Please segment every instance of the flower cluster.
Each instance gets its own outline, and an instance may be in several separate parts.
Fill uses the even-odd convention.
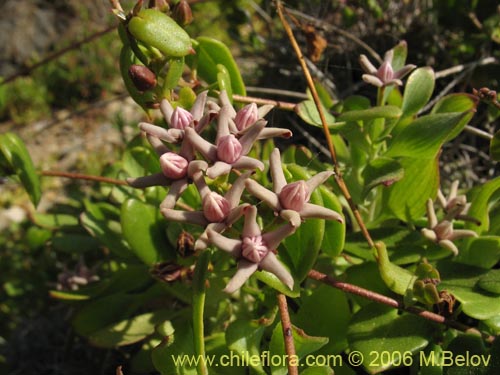
[[[438,221],[434,206],[432,199],[427,200],[427,206],[428,228],[423,228],[421,232],[428,239],[438,244],[442,247],[451,251],[455,256],[458,255],[458,249],[452,241],[463,238],[470,237],[478,237],[477,233],[471,230],[453,228],[453,221],[457,219],[472,221],[477,223],[477,220],[466,215],[468,208],[471,205],[467,203],[465,195],[457,195],[458,191],[458,180],[452,184],[448,198],[447,199],[439,189],[438,194],[438,202],[445,214],[442,220]]]
[[[231,293],[239,289],[254,272],[261,269],[274,273],[288,288],[293,288],[294,281],[287,269],[280,263],[275,253],[282,240],[295,232],[303,220],[313,217],[343,221],[342,216],[336,212],[309,202],[312,191],[334,173],[322,171],[307,181],[286,182],[282,168],[279,150],[275,148],[270,158],[270,168],[273,181],[273,192],[267,189],[251,178],[256,170],[264,170],[264,162],[247,155],[257,140],[275,137],[291,137],[292,133],[287,129],[266,127],[267,123],[264,117],[273,107],[268,105],[258,107],[254,102],[237,111],[233,108],[224,90],[217,101],[209,99],[206,91],[199,94],[190,111],[179,107],[174,108],[166,99],[161,102],[160,109],[168,125],[168,129],[148,123],[140,123],[139,126],[160,158],[161,172],[148,176],[128,179],[128,183],[134,187],[142,188],[155,185],[169,186],[169,191],[159,207],[166,220],[203,226],[204,230],[194,244],[195,251],[201,251],[211,244],[232,255],[238,261],[238,270],[225,288],[226,292]],[[271,231],[263,232],[257,222],[257,208],[241,200],[244,190],[269,205],[280,218],[281,224]],[[200,210],[190,211],[176,209],[176,203],[191,182],[195,185],[201,197]],[[231,173],[238,176],[224,195],[211,189],[209,181]],[[244,215],[243,231],[238,238],[228,238],[221,234],[230,227]],[[205,138],[204,131],[212,122],[216,123],[216,136],[212,143]]]

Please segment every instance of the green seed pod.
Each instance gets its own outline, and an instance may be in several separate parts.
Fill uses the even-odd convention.
[[[168,57],[183,57],[192,52],[191,40],[188,34],[171,18],[165,14],[155,9],[144,9],[131,19],[128,25],[129,32],[138,40],[159,50]]]

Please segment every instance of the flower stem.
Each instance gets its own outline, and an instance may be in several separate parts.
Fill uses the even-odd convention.
[[[311,75],[306,63],[305,58],[295,38],[292,30],[283,13],[283,6],[280,0],[276,2],[278,14],[301,66],[310,90],[322,123],[324,135],[332,158],[336,181],[341,191],[348,203],[358,224],[363,235],[371,247],[373,247],[374,243],[361,215],[346,185],[338,166],[336,151],[333,144],[322,105]]]
[[[206,282],[208,270],[208,266],[211,254],[212,253],[208,250],[202,252],[198,258],[193,278],[193,321],[194,343],[195,354],[197,358],[201,358],[197,365],[197,371],[198,375],[208,375],[208,369],[206,365],[205,356],[204,325],[204,311],[206,292]]]
[[[288,311],[288,307],[285,294],[278,293],[277,296],[280,315],[282,326],[284,340],[285,350],[287,357],[288,375],[298,375],[298,367],[291,364],[291,360],[297,356],[296,354],[293,336],[293,330]]]
[[[437,323],[444,324],[448,326],[464,332],[474,333],[482,336],[483,339],[487,342],[493,342],[494,337],[486,334],[481,333],[476,329],[427,310],[421,309],[414,306],[404,306],[404,304],[392,298],[386,296],[363,288],[358,286],[340,281],[332,277],[322,273],[316,270],[312,269],[307,276],[310,278],[319,281],[348,293],[354,294],[382,304],[402,310],[419,316],[426,319]]]

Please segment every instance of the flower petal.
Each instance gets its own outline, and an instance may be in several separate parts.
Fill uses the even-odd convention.
[[[241,254],[242,241],[240,240],[228,238],[215,231],[211,228],[207,228],[207,235],[209,242],[221,250],[227,252],[235,258],[240,258]]]
[[[163,155],[165,153],[170,151],[163,143],[158,137],[148,134],[146,134],[147,139],[155,151],[159,156]]]
[[[207,176],[212,179],[214,179],[222,175],[228,174],[231,170],[232,168],[231,164],[226,163],[222,161],[216,161],[213,166],[209,167],[206,172]]]
[[[364,54],[361,54],[359,58],[359,62],[361,66],[364,71],[370,74],[375,74],[377,73],[377,69],[376,68]]]
[[[200,136],[193,128],[189,127],[185,129],[185,137],[197,151],[198,151],[207,159],[211,161],[217,161],[217,148],[213,145]]]
[[[232,167],[236,169],[258,169],[263,172],[265,166],[264,165],[261,161],[247,156],[241,156],[238,161],[232,164]]]
[[[267,189],[254,180],[249,179],[245,181],[245,186],[248,192],[249,192],[257,198],[264,202],[268,205],[275,211],[280,211],[281,207],[279,201],[278,195]]]
[[[226,286],[224,292],[231,294],[238,290],[250,277],[258,268],[258,264],[243,259],[238,262],[238,268],[235,274]]]
[[[256,220],[257,216],[257,208],[251,205],[244,209],[245,220],[244,221],[244,225],[241,237],[255,237],[261,235],[261,231],[258,224]]]
[[[262,234],[262,237],[270,251],[277,249],[282,240],[295,232],[297,228],[291,224],[288,223],[270,232]]]
[[[259,120],[255,123],[246,129],[249,129],[245,133],[239,140],[242,146],[242,154],[244,155],[248,154],[254,143],[257,139],[259,135],[266,125],[267,121],[263,120]]]
[[[216,137],[215,144],[218,144],[219,139],[230,134],[229,127],[229,123],[233,109],[232,106],[223,106],[220,111],[217,123],[217,133]]]
[[[226,90],[222,90],[219,95],[219,100],[221,104],[221,107],[228,106],[229,108],[230,113],[230,117],[233,118],[236,116],[236,112],[233,107],[231,103],[227,94]]]
[[[174,109],[169,101],[165,99],[163,99],[160,103],[160,111],[169,126],[171,125],[171,119]]]
[[[147,123],[141,122],[139,124],[139,128],[146,133],[152,135],[161,139],[169,143],[178,143],[183,139],[184,135],[184,131],[179,129],[165,129],[161,127]]]
[[[384,83],[377,77],[373,75],[365,74],[364,75],[363,73],[362,78],[365,82],[375,86],[378,87],[383,87],[384,85]]]
[[[306,203],[303,208],[299,213],[303,219],[310,218],[316,218],[330,220],[334,220],[340,223],[344,222],[343,216],[337,212],[333,210],[329,209],[325,207],[309,203]]]
[[[162,209],[160,210],[164,217],[168,220],[184,223],[195,224],[195,225],[206,226],[208,223],[204,216],[202,211],[186,211],[170,209]]]
[[[334,175],[334,171],[324,171],[319,173],[318,173],[308,180],[306,182],[310,192],[312,193],[317,187],[325,182],[330,176]]]
[[[163,175],[163,173],[157,173],[152,175],[135,178],[128,178],[127,183],[131,186],[135,188],[144,188],[154,186],[168,186],[172,181]]]
[[[270,138],[279,137],[287,139],[292,137],[293,133],[288,129],[282,128],[273,127],[271,128],[265,128],[259,133],[258,140],[268,139]]]
[[[235,208],[239,203],[243,192],[245,188],[245,182],[254,172],[246,172],[238,177],[231,187],[224,196],[230,204],[230,208]]]
[[[202,118],[205,107],[206,102],[208,93],[208,90],[206,90],[200,93],[199,93],[190,111],[193,116],[194,121],[198,121]]]
[[[260,261],[259,265],[262,269],[274,274],[291,290],[293,289],[294,283],[293,277],[291,275],[285,268],[277,258],[275,254],[270,252]]]
[[[275,148],[271,153],[269,160],[270,164],[270,171],[273,184],[273,189],[276,194],[279,194],[284,186],[287,184],[282,167],[280,154],[279,149]]]
[[[167,195],[160,205],[160,209],[166,208],[170,208],[170,209],[174,208],[176,203],[180,196],[185,190],[188,186],[187,179],[182,179],[172,182]]]
[[[208,230],[210,229],[216,232],[216,233],[220,233],[224,231],[227,227],[225,223],[212,223],[208,224],[204,232],[203,231],[195,242],[194,246],[194,250],[197,251],[205,250],[210,244],[210,242],[208,238]]]

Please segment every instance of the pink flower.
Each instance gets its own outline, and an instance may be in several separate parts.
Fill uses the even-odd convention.
[[[163,174],[167,177],[175,180],[180,179],[186,176],[189,162],[184,158],[176,153],[170,152],[166,152],[160,156],[160,164]]]
[[[178,107],[173,111],[170,122],[170,126],[175,129],[179,129],[183,130],[190,125],[193,120],[193,116],[190,112],[180,107]]]
[[[237,140],[235,136],[230,134],[220,138],[217,143],[217,157],[221,160],[229,164],[233,164],[240,159],[242,152],[242,147],[241,143]]]
[[[334,173],[330,171],[324,171],[317,174],[307,181],[301,180],[287,184],[282,168],[280,153],[276,147],[271,154],[270,159],[270,170],[273,183],[273,190],[272,192],[253,180],[247,180],[245,184],[246,189],[253,195],[267,204],[277,213],[283,218],[288,221],[290,220],[290,212],[297,212],[301,219],[316,218],[335,220],[341,223],[344,221],[342,215],[332,210],[309,202],[311,194],[315,189]],[[300,225],[300,223],[295,222],[294,225]]]
[[[295,232],[296,226],[289,222],[282,226],[270,232],[262,233],[257,223],[257,208],[254,206],[247,206],[244,210],[245,219],[242,233],[240,239],[234,239],[228,238],[210,229],[207,230],[208,237],[209,241],[220,249],[229,253],[238,260],[238,270],[229,282],[224,290],[226,293],[232,293],[239,289],[251,275],[260,268],[274,274],[286,285],[293,290],[294,281],[291,275],[279,261],[273,251],[275,251],[283,239]]]
[[[252,125],[259,119],[259,115],[257,105],[254,103],[252,103],[247,105],[236,113],[234,120],[236,126],[239,131],[241,131],[247,128]]]
[[[220,195],[214,192],[209,192],[203,199],[203,213],[206,219],[211,222],[220,222],[227,218],[231,209],[230,204],[227,199]]]

